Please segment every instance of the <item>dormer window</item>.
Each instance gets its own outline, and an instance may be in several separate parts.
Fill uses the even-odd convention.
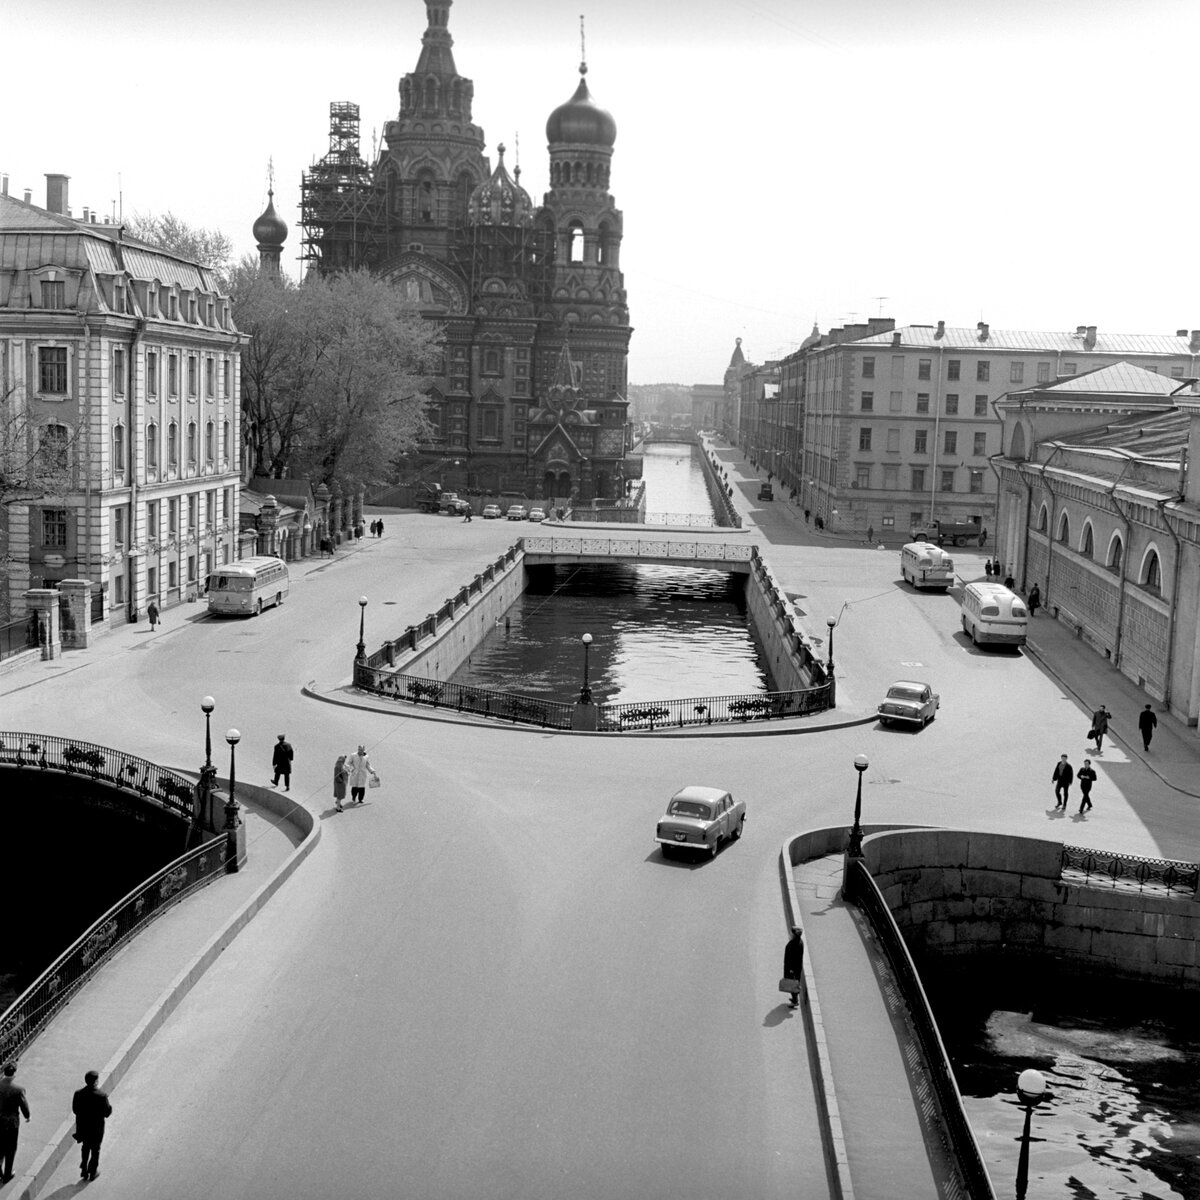
[[[188,322],[195,323],[197,319],[197,298],[193,295],[188,295]]]
[[[178,319],[178,299],[175,292],[171,291],[168,296],[168,311],[167,315],[169,320],[174,320]]]
[[[66,307],[65,300],[65,285],[63,281],[43,280],[40,285],[41,295],[41,307],[45,309],[62,309]]]
[[[123,279],[114,279],[113,288],[113,303],[114,311],[124,314],[127,310],[125,285]]]

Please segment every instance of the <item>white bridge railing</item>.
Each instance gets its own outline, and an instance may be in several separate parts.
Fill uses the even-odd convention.
[[[745,563],[753,560],[755,545],[742,541],[730,543],[713,540],[678,539],[671,537],[657,538],[613,536],[609,537],[579,536],[526,536],[521,543],[526,555],[551,555],[608,557],[626,559],[656,559],[722,561]]]

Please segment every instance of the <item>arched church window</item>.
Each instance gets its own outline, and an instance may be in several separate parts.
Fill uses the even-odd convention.
[[[1123,543],[1120,535],[1115,535],[1110,545],[1107,566],[1112,570],[1119,573],[1121,571],[1123,563]]]
[[[438,85],[436,79],[430,78],[426,80],[424,92],[424,107],[428,110],[436,110],[438,101]]]
[[[1070,525],[1068,515],[1064,512],[1061,517],[1059,525],[1059,532],[1058,539],[1060,542],[1069,544],[1070,538]]]
[[[1143,586],[1156,593],[1161,592],[1161,570],[1159,557],[1156,551],[1151,550],[1144,561],[1141,581]]]
[[[581,223],[573,222],[568,228],[568,262],[573,263],[582,263],[584,259],[584,233]]]
[[[602,266],[612,266],[613,246],[612,231],[607,222],[602,222],[599,228],[598,249],[597,263]]]
[[[1081,554],[1090,559],[1094,556],[1094,542],[1093,531],[1090,521],[1084,527],[1082,543],[1080,549]]]
[[[1048,528],[1048,512],[1047,508],[1044,504],[1040,510],[1038,519],[1037,530],[1043,533],[1047,532]]]

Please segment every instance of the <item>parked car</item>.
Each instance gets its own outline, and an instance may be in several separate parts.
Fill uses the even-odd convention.
[[[881,723],[887,724],[895,722],[914,724],[921,728],[934,718],[940,702],[939,696],[933,692],[929,684],[915,681],[897,681],[890,686],[884,700],[878,707],[878,716]]]
[[[721,842],[726,839],[735,840],[741,837],[746,816],[745,801],[735,801],[727,790],[697,785],[690,785],[675,793],[668,803],[665,814],[658,822],[655,841],[660,844],[664,859],[678,850],[707,853],[711,857],[715,857]]]
[[[502,517],[502,510],[498,504],[486,504],[482,511],[482,517],[486,519],[498,519]]]
[[[529,510],[528,519],[531,522],[543,522],[546,518],[546,513],[541,507],[535,507]]]
[[[757,496],[758,500],[774,501],[774,497],[773,486],[769,483],[764,482],[760,484]]]
[[[528,516],[528,510],[524,505],[514,504],[508,508],[506,516],[508,520],[525,520]]]

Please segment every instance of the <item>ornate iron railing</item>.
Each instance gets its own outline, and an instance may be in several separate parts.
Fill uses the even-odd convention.
[[[146,798],[183,819],[191,821],[195,810],[196,783],[184,776],[126,752],[73,739],[27,732],[0,732],[0,767],[12,766],[33,771],[57,770],[113,785]]]
[[[847,862],[846,890],[849,898],[865,915],[880,947],[887,959],[909,1018],[909,1024],[917,1040],[933,1097],[921,1097],[921,1109],[928,1111],[927,1099],[935,1103],[939,1119],[936,1128],[940,1134],[946,1156],[960,1171],[965,1195],[973,1200],[995,1200],[996,1194],[968,1119],[947,1052],[918,972],[893,916],[863,860],[851,857]]]
[[[592,536],[539,535],[523,537],[521,544],[526,554],[554,554],[620,558],[630,560],[642,558],[677,560],[683,562],[690,560],[715,560],[741,563],[751,561],[757,552],[756,546],[744,541],[724,542],[717,540],[679,540],[667,537],[657,539],[615,534],[607,536]]]
[[[224,832],[169,864],[105,912],[26,989],[0,1017],[0,1061],[9,1061],[24,1051],[36,1037],[108,958],[162,912],[226,871],[228,837]]]
[[[1178,861],[1157,859],[1074,846],[1064,845],[1061,858],[1061,870],[1079,872],[1088,883],[1102,878],[1109,881],[1114,888],[1119,882],[1135,882],[1141,891],[1149,886],[1163,888],[1170,892],[1195,893],[1200,886],[1200,864]]]
[[[646,512],[643,523],[650,525],[659,525],[689,527],[717,527],[716,517],[711,514],[681,514]]]
[[[600,730],[616,732],[768,720],[807,715],[831,708],[832,687],[827,683],[811,688],[791,691],[725,696],[673,699],[657,701],[604,704],[600,706]]]

